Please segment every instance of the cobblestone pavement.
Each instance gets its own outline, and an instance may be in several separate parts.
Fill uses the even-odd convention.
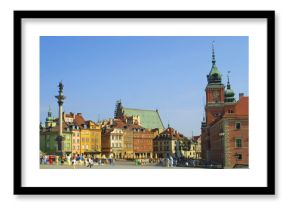
[[[131,161],[127,161],[126,160],[122,161],[117,161],[113,164],[112,165],[108,164],[100,165],[95,164],[90,168],[84,165],[75,165],[75,169],[185,169],[183,168],[187,169],[190,167],[168,167],[159,165],[155,163],[150,163],[143,165],[135,165],[135,162]],[[50,164],[45,165],[41,164],[40,167],[42,169],[74,169],[74,167],[73,165],[69,165],[65,163],[64,165],[55,165],[57,164],[49,165]]]

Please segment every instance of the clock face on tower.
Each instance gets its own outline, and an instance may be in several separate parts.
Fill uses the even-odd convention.
[[[218,102],[220,97],[220,92],[218,90],[214,90],[216,91],[213,91],[213,98],[215,102]]]

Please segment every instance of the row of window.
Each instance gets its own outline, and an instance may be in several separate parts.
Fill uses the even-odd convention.
[[[80,135],[80,133],[76,133],[74,132],[73,131],[72,136],[76,136],[79,137]]]
[[[74,132],[73,131],[72,136],[76,136],[78,137],[81,135],[79,134],[81,133],[77,132],[78,133]],[[92,137],[93,136],[97,136],[97,133],[95,132],[91,132]],[[89,132],[82,132],[83,135],[88,135],[91,133]]]
[[[114,133],[122,133],[122,130],[115,130]]]
[[[163,145],[161,144],[165,145],[169,145],[171,143],[168,141],[155,141],[154,143],[157,145]],[[174,145],[176,145],[176,141],[172,141]]]
[[[122,140],[122,136],[112,136],[112,140]]]
[[[135,142],[133,143],[144,143],[146,142],[149,143],[153,141],[148,139],[147,140],[145,139],[137,139],[133,141]]]
[[[157,151],[169,151],[169,146],[165,146],[167,147],[154,147],[154,150]]]
[[[86,142],[84,141],[89,142],[90,140],[90,138],[82,138],[82,143]],[[98,139],[93,138],[92,137],[91,142],[98,142]],[[77,143],[79,143],[79,141],[77,138]],[[72,141],[75,143],[75,140]]]
[[[115,148],[121,148],[122,146],[122,144],[120,143],[112,143],[112,147]]]
[[[81,146],[82,150],[86,149],[87,151],[89,149],[89,145],[83,145]],[[98,145],[94,146],[95,145],[91,145],[91,149],[96,149],[94,148],[98,149],[100,147]],[[73,146],[73,150],[75,150],[76,147],[78,151],[79,147],[80,146]]]
[[[69,150],[70,150],[71,146],[71,144],[69,143],[64,143],[64,149]],[[75,150],[79,150],[80,148],[80,146],[72,146],[72,149]],[[82,147],[81,145],[82,149],[89,149],[89,145],[82,145]],[[99,147],[98,145],[94,146],[95,145],[91,145],[91,149],[95,149],[94,148],[98,149]],[[50,144],[48,142],[47,144],[47,148],[50,148]],[[59,148],[58,147],[57,143],[56,145],[55,143],[55,149]]]

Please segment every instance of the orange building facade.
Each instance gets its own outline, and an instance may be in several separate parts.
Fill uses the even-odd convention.
[[[153,133],[148,130],[144,128],[134,128],[133,131],[133,146],[134,158],[153,158],[153,141],[154,137]]]

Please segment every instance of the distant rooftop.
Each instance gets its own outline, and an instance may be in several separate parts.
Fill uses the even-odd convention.
[[[147,110],[141,109],[127,108],[123,107],[123,111],[125,116],[139,116],[140,118],[142,128],[143,127],[149,129],[159,128],[160,129],[164,129],[164,127],[158,112],[157,110]]]

